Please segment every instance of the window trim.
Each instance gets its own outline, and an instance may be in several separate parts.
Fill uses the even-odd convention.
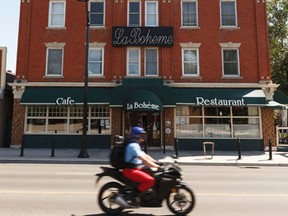
[[[199,48],[182,48],[182,76],[185,77],[199,77],[200,75],[200,65],[199,61],[200,63],[199,52]],[[185,70],[184,63],[185,65],[184,58],[184,53],[187,49],[188,50],[196,51],[197,55],[197,73],[195,74],[185,74]]]
[[[195,105],[183,104],[178,104],[176,105],[175,114],[175,120],[174,124],[175,132],[175,136],[176,136],[182,139],[191,139],[195,138],[197,139],[210,138],[209,136],[205,136],[205,128],[206,122],[205,124],[205,119],[209,118],[220,119],[230,119],[230,123],[231,129],[230,137],[213,137],[213,139],[234,139],[238,137],[235,135],[234,126],[235,125],[233,121],[235,119],[245,119],[243,118],[252,119],[256,119],[258,120],[259,132],[259,136],[261,136],[256,138],[252,137],[248,137],[248,138],[241,137],[241,139],[262,139],[263,137],[261,112],[261,108],[259,107],[254,107],[258,110],[258,115],[239,116],[235,116],[233,113],[233,107],[231,106],[229,107],[230,111],[230,114],[226,116],[209,116],[205,115],[205,106],[197,107],[202,109],[201,110],[202,115],[198,115],[192,116],[194,115],[177,115],[177,106],[180,106],[195,107]],[[183,118],[184,119],[188,118],[189,119],[201,119],[202,131],[202,135],[201,137],[185,136],[179,136],[179,134],[177,134],[177,118],[179,119]]]
[[[225,78],[230,77],[234,78],[232,77],[238,77],[236,78],[240,77],[241,73],[240,72],[240,61],[239,48],[235,47],[222,47],[221,51],[222,63],[222,76]],[[237,54],[237,71],[238,73],[234,75],[230,74],[225,74],[224,67],[225,69],[224,64],[224,51],[226,50],[236,50]]]
[[[131,48],[127,48],[127,52],[126,57],[127,58],[126,65],[127,63],[126,70],[126,75],[129,76],[133,77],[134,76],[141,76],[141,50],[140,48],[130,47]],[[138,52],[138,74],[130,74],[129,71],[129,61],[130,63],[129,59],[130,61],[129,56],[129,52],[133,50],[137,50]]]
[[[90,18],[90,27],[93,28],[101,28],[105,27],[106,23],[105,21],[106,19],[106,0],[89,0],[89,4]],[[103,2],[103,21],[102,25],[98,25],[91,23],[91,14],[92,16],[91,9],[91,4],[94,3],[100,3]]]
[[[154,48],[150,47],[149,48],[145,48],[145,53],[144,51],[145,55],[144,65],[144,69],[145,73],[144,71],[145,76],[150,77],[155,77],[159,76],[159,52],[158,48]],[[148,50],[156,50],[157,57],[156,64],[156,74],[147,74],[147,67],[146,69],[147,65],[146,52]]]
[[[105,52],[103,47],[90,47],[89,50],[88,65],[88,77],[100,77],[104,76],[104,55],[105,57],[104,52]],[[101,64],[101,74],[97,74],[91,73],[90,75],[89,70],[89,65],[91,61],[90,58],[90,51],[92,50],[101,50],[101,55],[102,59]]]
[[[66,1],[52,0],[53,1],[49,1],[49,8],[48,27],[51,28],[61,28],[65,27],[66,23]],[[52,6],[55,2],[55,4],[59,3],[57,4],[63,3],[64,6],[63,11],[63,25],[52,25]],[[53,15],[55,15],[54,13]]]
[[[159,10],[158,1],[145,1],[145,26],[150,27],[154,27],[159,26]],[[156,24],[154,25],[148,25],[148,21],[147,16],[148,16],[147,9],[148,8],[147,5],[152,3],[155,3],[156,5]]]
[[[181,3],[181,28],[197,28],[199,27],[199,23],[198,8],[198,0],[182,0]],[[196,6],[196,25],[190,26],[183,25],[183,3],[186,2],[195,2]]]
[[[83,120],[83,116],[71,116],[71,112],[72,106],[68,106],[67,109],[67,116],[49,116],[49,108],[54,107],[59,107],[59,105],[38,105],[37,104],[33,105],[25,106],[25,115],[24,134],[32,135],[35,134],[44,134],[46,135],[51,134],[55,134],[54,132],[50,132],[48,131],[49,123],[49,119],[62,119],[66,120],[66,131],[64,132],[58,132],[57,134],[69,135],[73,135],[77,134],[81,135],[83,133],[71,132],[70,128],[70,124],[71,120],[76,119],[78,119]],[[96,105],[90,105],[88,108],[88,129],[87,134],[96,135],[104,135],[111,134],[111,108],[106,104],[100,104]],[[91,121],[96,119],[97,120],[108,120],[109,122],[110,127],[108,131],[108,133],[91,133]],[[41,119],[45,120],[45,131],[35,132],[28,132],[28,120],[30,120],[31,119]],[[28,116],[28,111],[29,107],[41,107],[45,108],[45,116],[37,117],[39,116]],[[92,116],[92,108],[95,107],[104,107],[109,110],[109,115],[108,117],[104,116],[98,117]],[[83,108],[83,105],[78,107]]]
[[[237,5],[237,1],[235,0],[220,0],[220,28],[238,28],[238,16]],[[235,12],[235,25],[223,25],[222,20],[222,2],[234,2]]]
[[[141,1],[137,0],[130,0],[128,1],[127,2],[127,26],[131,27],[140,27],[142,23],[141,20],[142,15],[140,14],[142,14],[141,11]],[[139,5],[139,24],[138,26],[136,25],[130,25],[130,3],[132,2],[136,3],[136,1]]]
[[[46,51],[46,62],[45,73],[45,77],[63,77],[63,72],[64,70],[63,71],[64,61],[64,45],[63,47],[59,46],[55,46],[51,47],[52,46],[47,46]],[[53,50],[51,49],[56,50],[62,50],[61,65],[61,73],[59,74],[48,74],[48,68],[49,54],[49,50]]]

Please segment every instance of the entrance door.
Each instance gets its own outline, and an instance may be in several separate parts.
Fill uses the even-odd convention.
[[[130,131],[131,127],[136,126],[140,126],[144,128],[147,133],[147,146],[150,147],[161,147],[161,127],[160,122],[161,124],[160,112],[126,112],[125,115],[125,130],[126,132]]]

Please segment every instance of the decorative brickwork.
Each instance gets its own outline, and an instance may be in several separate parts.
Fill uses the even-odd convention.
[[[163,113],[163,121],[164,129],[163,133],[164,141],[167,147],[168,146],[173,146],[174,142],[174,108],[164,108]],[[171,132],[169,133],[167,133],[164,131],[168,129],[166,128],[170,128],[171,130]],[[169,129],[168,130],[169,132]]]
[[[274,119],[274,110],[272,109],[267,108],[263,108],[261,109],[262,121],[262,129],[263,135],[264,149],[268,147],[269,143],[269,139],[271,139],[272,143],[272,146],[276,146],[276,135]]]
[[[13,113],[12,130],[11,145],[19,145],[21,144],[24,128],[25,109],[25,107],[21,105],[20,104],[20,99],[14,99],[13,109]]]
[[[122,124],[123,126],[123,120],[122,109],[120,108],[112,108],[111,114],[112,112],[111,133],[112,136],[111,143],[112,141],[111,145],[113,143],[114,139],[113,140],[114,135],[122,135],[123,133]]]

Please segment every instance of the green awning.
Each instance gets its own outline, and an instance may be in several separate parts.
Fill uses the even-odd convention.
[[[84,92],[84,87],[26,87],[21,99],[21,104],[33,104],[54,105],[72,105],[83,104]],[[109,104],[110,100],[110,96],[111,88],[88,88],[88,104]]]
[[[288,106],[277,102],[275,101],[270,101],[267,103],[267,107],[269,108],[276,109],[288,109]]]
[[[288,98],[282,91],[278,90],[274,93],[273,98],[273,100],[279,103],[284,104],[288,104]]]
[[[150,99],[154,97],[150,94],[153,94],[157,97],[158,97],[161,102],[163,107],[175,107],[176,105],[176,98],[174,89],[170,87],[163,85],[163,79],[159,78],[124,78],[123,81],[122,85],[115,88],[113,90],[111,94],[111,106],[120,107],[124,107],[125,111],[126,110],[125,106],[127,105],[125,103],[128,99],[128,97],[133,97],[130,95],[134,94],[138,95],[140,90],[141,91],[147,91],[149,92],[147,97],[150,95]],[[140,95],[142,98],[141,94]]]
[[[127,99],[123,105],[125,111],[161,111],[163,110],[163,106],[162,102],[158,96],[152,92],[150,91],[144,90],[140,90],[134,92],[127,97]]]
[[[176,88],[176,100],[177,104],[189,104],[197,106],[266,106],[266,99],[265,95],[263,91],[259,89],[229,88]]]

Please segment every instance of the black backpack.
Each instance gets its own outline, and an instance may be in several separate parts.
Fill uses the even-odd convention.
[[[124,138],[121,136],[116,135],[114,144],[111,150],[110,156],[110,160],[111,166],[118,169],[131,168],[135,167],[135,165],[131,163],[125,162],[125,152],[127,144],[129,144],[128,142],[124,142]]]

